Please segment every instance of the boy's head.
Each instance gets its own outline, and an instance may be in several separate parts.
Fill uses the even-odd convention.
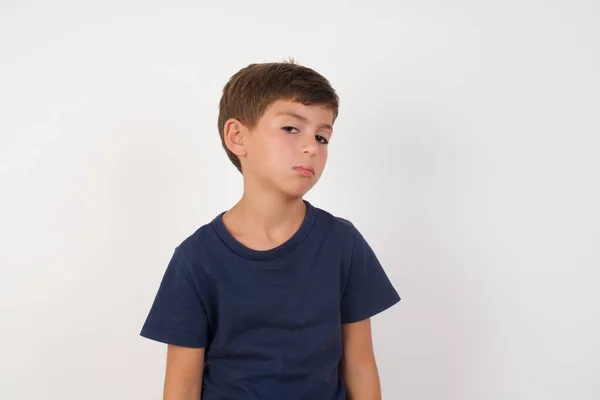
[[[233,75],[224,87],[219,109],[218,127],[223,146],[230,160],[245,178],[284,192],[292,196],[301,196],[314,186],[324,169],[327,157],[327,146],[332,134],[332,127],[338,115],[339,98],[328,80],[313,70],[290,61],[279,63],[251,64]]]

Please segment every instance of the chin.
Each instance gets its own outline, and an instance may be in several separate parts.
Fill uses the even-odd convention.
[[[287,198],[291,200],[295,200],[303,198],[303,196],[309,191],[307,190],[291,190],[287,189],[289,190],[281,190],[281,193]]]
[[[265,177],[264,180],[273,189],[287,199],[292,200],[303,198],[315,185],[319,181],[319,176],[309,178],[294,176],[282,176],[276,177],[270,176],[272,177]]]
[[[286,187],[279,188],[285,196],[291,199],[298,199],[303,197],[307,193],[311,190],[314,185],[314,182],[309,184],[309,182],[307,181],[302,184],[289,185]]]

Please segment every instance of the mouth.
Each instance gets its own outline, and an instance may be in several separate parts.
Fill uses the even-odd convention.
[[[305,176],[309,177],[314,176],[314,170],[312,167],[304,166],[298,166],[293,168],[294,170],[303,176]]]

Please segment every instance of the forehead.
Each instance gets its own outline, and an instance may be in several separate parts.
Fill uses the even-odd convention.
[[[319,125],[327,125],[332,126],[334,114],[332,109],[325,105],[305,105],[298,102],[286,100],[277,100],[269,106],[264,115],[264,116],[275,117],[291,117],[308,120],[310,122]]]

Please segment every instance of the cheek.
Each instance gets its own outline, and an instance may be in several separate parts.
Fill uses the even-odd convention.
[[[291,152],[293,151],[295,144],[291,136],[279,135],[275,135],[272,140],[268,144],[268,149],[269,157],[276,159],[285,159],[289,158]]]
[[[319,162],[324,166],[328,158],[328,150],[327,146],[324,146],[321,151],[319,155]]]
[[[266,170],[276,170],[280,169],[288,163],[289,163],[292,155],[293,145],[294,145],[290,138],[284,135],[273,135],[268,141],[262,144],[263,145],[262,150],[259,156]]]

